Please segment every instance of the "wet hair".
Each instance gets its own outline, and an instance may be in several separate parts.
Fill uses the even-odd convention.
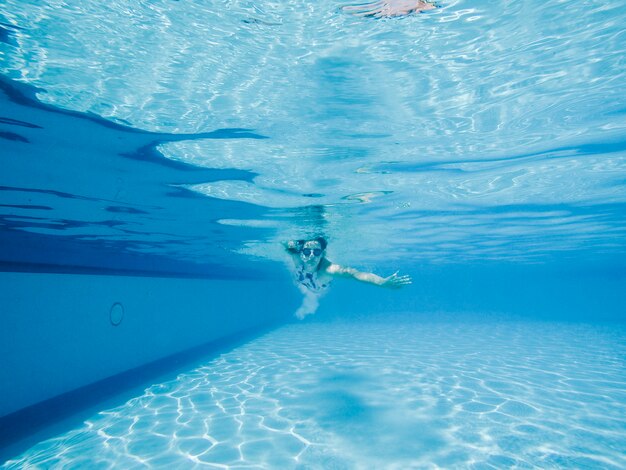
[[[316,238],[312,241],[316,241],[320,243],[322,250],[325,250],[327,246],[327,242],[325,238],[320,236]]]
[[[325,250],[328,244],[326,239],[324,237],[320,236],[320,237],[308,239],[301,239],[296,241],[296,244],[298,252],[301,251],[305,243],[309,241],[314,241],[319,243],[323,251],[324,250]]]

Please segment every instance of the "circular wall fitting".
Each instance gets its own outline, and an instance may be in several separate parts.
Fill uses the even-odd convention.
[[[121,303],[114,303],[111,308],[110,311],[110,321],[113,326],[117,326],[122,322],[124,315],[124,309]]]

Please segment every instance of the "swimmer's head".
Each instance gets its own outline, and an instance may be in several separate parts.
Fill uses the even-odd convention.
[[[327,244],[326,240],[322,237],[317,237],[319,238],[303,241],[302,246],[300,250],[300,258],[303,263],[307,265],[318,265],[322,259],[324,255]]]

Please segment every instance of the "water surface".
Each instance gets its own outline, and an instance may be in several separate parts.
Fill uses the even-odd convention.
[[[187,216],[200,209],[180,207],[175,235],[155,240],[142,233],[129,250],[187,259],[195,249],[202,254],[207,240],[221,244],[228,251],[279,260],[278,242],[304,233],[325,232],[346,263],[387,264],[492,261],[549,262],[556,258],[623,261],[625,233],[625,74],[624,69],[626,9],[621,1],[546,2],[536,5],[481,0],[441,2],[440,9],[404,18],[377,20],[358,18],[340,10],[344,3],[326,0],[317,3],[226,1],[179,2],[167,0],[146,3],[62,1],[31,2],[9,0],[2,13],[4,35],[0,72],[14,80],[39,87],[38,100],[56,107],[87,113],[146,132],[196,135],[226,128],[250,129],[266,139],[196,138],[157,142],[159,151],[169,159],[198,168],[239,170],[245,173],[200,176],[160,175],[161,186],[204,194],[207,214],[220,200],[226,209],[211,217],[203,239],[190,232],[198,221]],[[52,208],[48,212],[11,206],[2,210],[22,219],[26,226],[11,229],[30,231],[28,216],[54,223],[63,218],[82,220],[77,215],[57,214],[60,200],[49,197],[37,204]],[[72,227],[72,233],[101,244],[127,240],[133,218],[111,228]],[[158,218],[156,209],[127,196],[125,203]],[[171,203],[171,196],[139,193],[157,207]],[[57,180],[38,185],[60,191],[66,185],[62,173]],[[12,141],[11,153],[25,150],[24,142]],[[141,186],[131,178],[123,188],[134,192]],[[65,234],[56,228],[39,228],[38,233]],[[151,173],[153,167],[146,164],[132,174]],[[10,175],[3,175],[3,185],[13,186]],[[31,149],[40,155],[45,146]]]

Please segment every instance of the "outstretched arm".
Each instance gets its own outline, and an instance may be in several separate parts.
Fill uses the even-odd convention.
[[[396,272],[390,276],[386,277],[382,277],[372,273],[362,272],[350,267],[345,267],[335,264],[331,264],[324,269],[329,275],[351,278],[359,281],[376,285],[383,287],[394,288],[398,288],[413,283],[409,275],[404,275],[398,276],[398,272]]]

